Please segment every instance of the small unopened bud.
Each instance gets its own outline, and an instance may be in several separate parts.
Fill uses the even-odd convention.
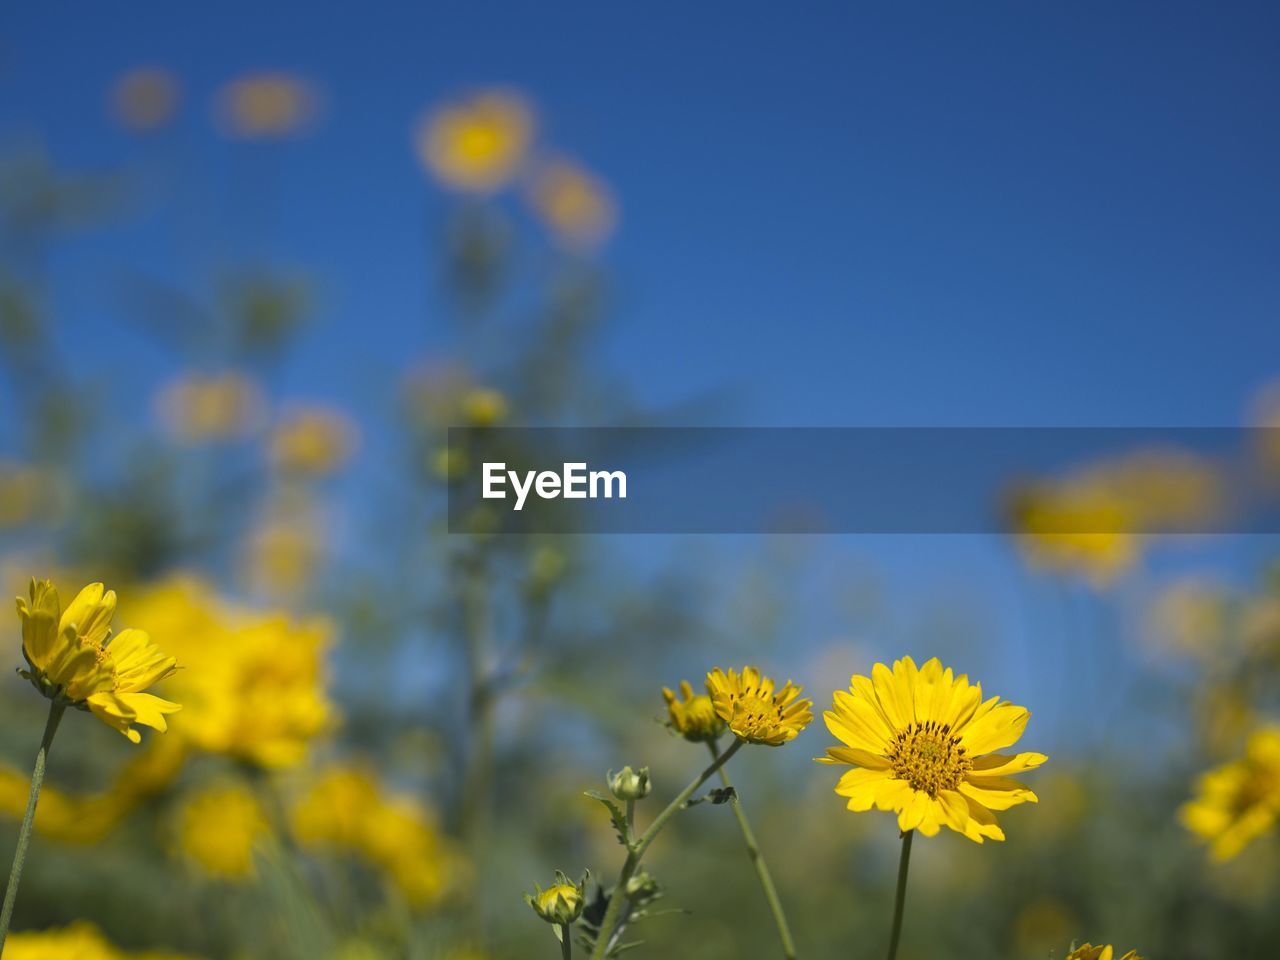
[[[646,872],[642,871],[628,880],[625,889],[626,895],[634,901],[646,901],[654,898],[659,892],[658,882]]]
[[[644,767],[634,772],[630,766],[625,766],[619,773],[608,772],[608,783],[610,790],[615,798],[625,801],[632,801],[644,798],[649,794],[651,789],[649,768]]]
[[[534,895],[525,895],[525,900],[538,916],[549,923],[564,925],[573,924],[581,914],[584,906],[584,893],[587,875],[575,885],[563,872],[556,871],[556,883],[544,891],[538,886]]]

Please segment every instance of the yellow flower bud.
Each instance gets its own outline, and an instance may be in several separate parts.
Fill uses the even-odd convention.
[[[691,684],[683,680],[680,685],[680,698],[668,688],[663,688],[663,696],[667,704],[669,713],[668,727],[688,740],[694,742],[713,742],[725,731],[725,724],[716,711],[710,696],[703,694],[695,695]]]
[[[564,925],[573,924],[581,914],[585,903],[584,894],[585,887],[589,874],[585,875],[576,885],[561,871],[556,871],[556,883],[544,891],[538,886],[534,895],[525,895],[526,901],[538,916],[549,923]]]

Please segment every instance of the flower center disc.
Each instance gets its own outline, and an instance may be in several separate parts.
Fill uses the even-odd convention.
[[[940,791],[955,789],[972,766],[964,747],[960,746],[960,737],[952,735],[950,726],[931,721],[924,723],[915,723],[895,735],[888,757],[897,778],[908,782],[911,786],[935,799]]]

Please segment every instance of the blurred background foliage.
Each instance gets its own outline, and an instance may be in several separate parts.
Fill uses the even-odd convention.
[[[197,96],[178,66],[131,66],[100,97],[131,144],[115,164],[87,171],[23,137],[0,144],[0,362],[4,363],[0,520],[0,579],[16,595],[30,576],[52,576],[65,593],[98,578],[121,593],[120,624],[146,628],[183,667],[160,691],[185,705],[169,732],[134,748],[106,728],[72,718],[56,746],[7,957],[549,958],[558,948],[520,898],[557,869],[614,877],[622,854],[587,790],[624,763],[652,766],[658,803],[703,766],[702,753],[663,731],[660,687],[748,660],[804,683],[819,707],[876,659],[936,655],[1034,712],[1026,745],[1053,758],[1030,782],[1042,802],[1007,815],[1008,842],[978,847],[952,835],[916,845],[903,956],[1060,957],[1071,940],[1111,941],[1157,958],[1266,957],[1279,947],[1280,776],[1247,747],[1279,714],[1280,584],[1266,538],[1138,537],[1127,528],[1183,518],[1191,530],[1223,507],[1217,466],[1176,452],[1147,452],[1008,491],[1019,538],[902,538],[869,542],[740,537],[654,543],[647,538],[493,537],[495,518],[476,512],[470,535],[446,535],[443,504],[458,465],[443,454],[448,425],[643,425],[721,420],[732,407],[717,385],[673,408],[645,404],[600,349],[618,312],[606,251],[627,220],[607,173],[559,148],[554,108],[511,86],[473,87],[426,98],[405,142],[368,148],[412,151],[429,195],[419,271],[449,313],[418,318],[438,328],[418,356],[385,355],[359,416],[289,366],[335,293],[270,227],[333,101],[316,79],[277,69],[226,76],[209,98]],[[792,918],[802,957],[876,956],[887,924],[898,835],[886,817],[845,813],[827,772],[810,764],[827,743],[820,723],[788,748],[747,750],[733,769]],[[681,913],[646,924],[643,956],[772,957],[775,936],[728,811],[705,804],[677,818],[647,864]],[[14,834],[44,711],[15,675],[0,696],[0,821]],[[66,315],[77,240],[149,229],[165,257],[110,256],[96,265],[93,315]],[[1248,836],[1217,846],[1227,825],[1184,812],[1204,772],[1231,763],[1262,771],[1249,789],[1225,790],[1226,821],[1253,816]],[[183,131],[205,126],[230,144],[231,196],[221,206],[206,195]],[[193,235],[236,238],[179,272],[164,265]],[[1276,482],[1275,447],[1259,432],[1257,486]],[[1276,425],[1280,407],[1263,391],[1249,423]],[[380,320],[355,314],[341,322],[362,325],[376,355]],[[159,363],[102,347],[118,336]],[[1083,518],[1081,535],[1057,533],[1062,515]]]

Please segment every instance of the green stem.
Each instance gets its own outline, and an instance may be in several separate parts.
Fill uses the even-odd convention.
[[[569,924],[562,924],[560,929],[561,931],[562,955],[563,960],[571,960],[572,954],[571,928]]]
[[[0,955],[2,955],[14,908],[19,883],[24,867],[27,849],[29,845],[37,803],[45,772],[46,762],[51,744],[65,709],[65,705],[53,700],[33,771],[27,807],[20,831],[0,916]]]
[[[786,960],[796,960],[796,950],[783,908],[770,872],[740,800],[735,793],[731,805],[743,836],[749,858],[753,864],[771,911],[782,943],[783,953]],[[734,787],[723,765],[718,772],[724,786],[730,790]],[[719,757],[718,744],[709,740],[708,746],[714,759]]]
[[[745,741],[737,740],[728,750],[721,754],[697,777],[659,814],[640,838],[633,843],[611,896],[603,919],[598,930],[591,960],[603,960],[620,913],[628,881],[635,875],[644,854],[671,817],[686,804],[693,794],[739,750]]]
[[[888,956],[888,960],[895,960],[901,932],[904,911],[910,853],[914,831],[909,829],[902,836],[902,844],[897,884],[895,904]]]

